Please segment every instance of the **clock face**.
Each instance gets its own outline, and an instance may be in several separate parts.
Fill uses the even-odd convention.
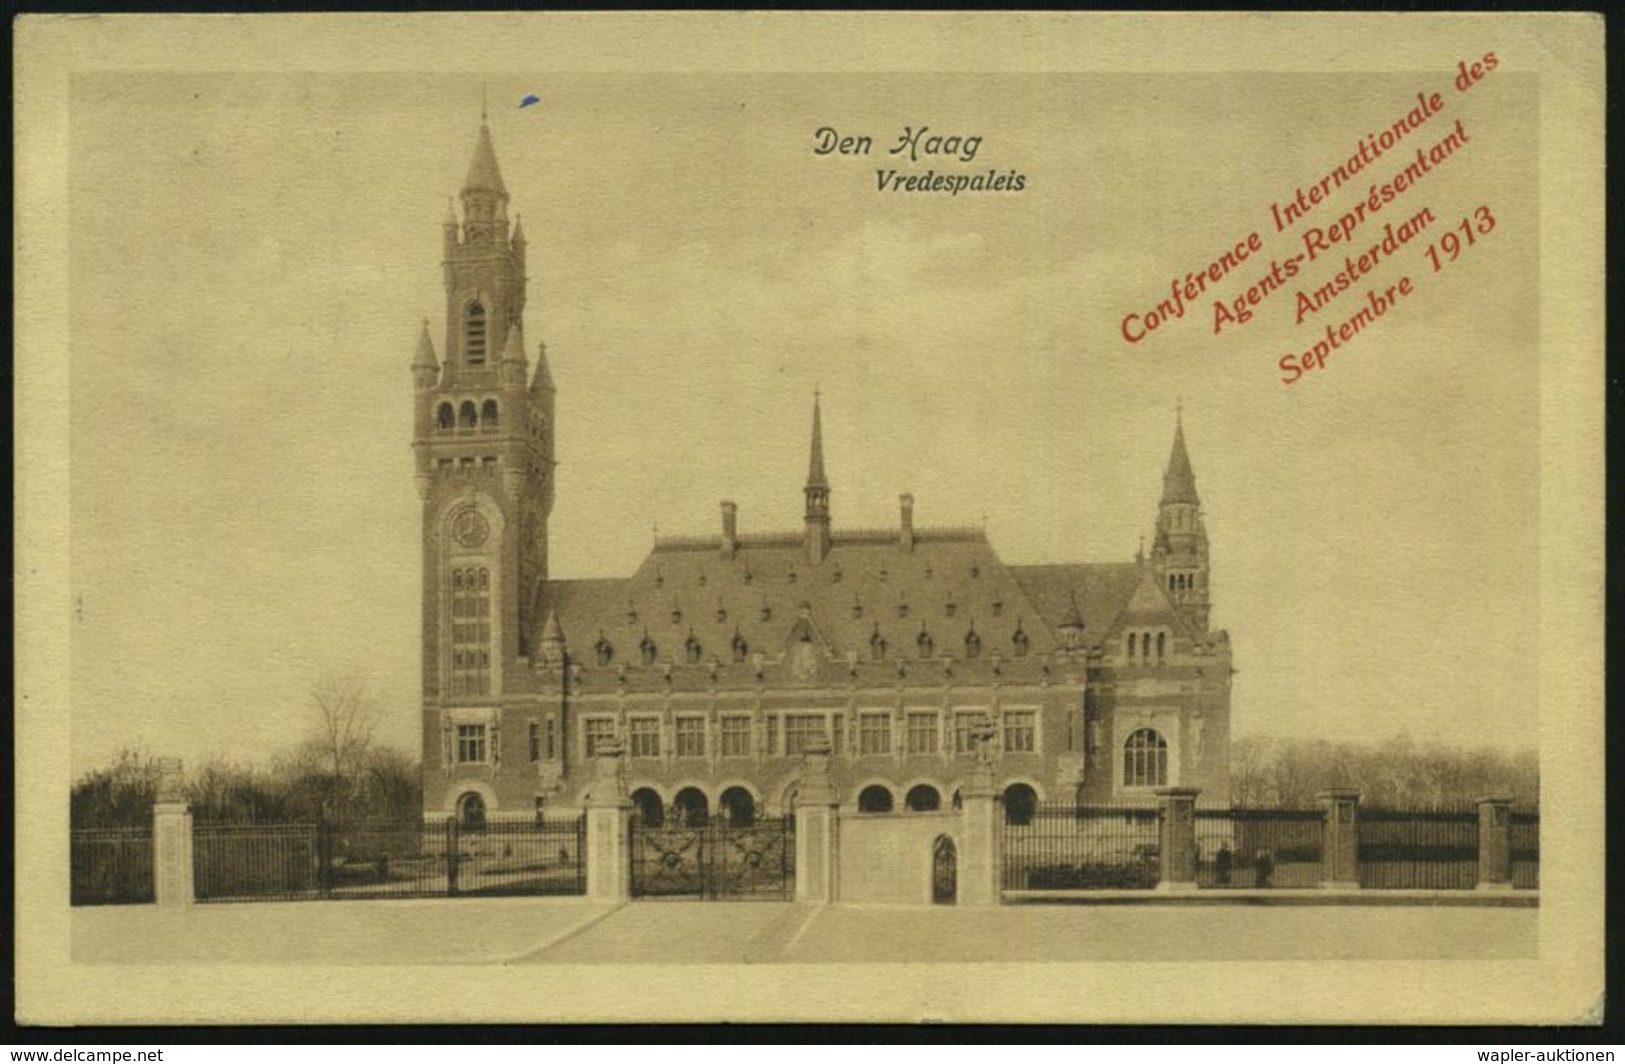
[[[451,528],[453,538],[457,544],[466,548],[477,548],[485,543],[489,535],[489,526],[487,521],[477,510],[471,508],[460,511],[453,520]]]

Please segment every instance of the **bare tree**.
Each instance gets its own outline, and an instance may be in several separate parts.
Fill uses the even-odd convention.
[[[302,745],[299,754],[309,767],[329,781],[330,798],[344,804],[360,789],[367,768],[374,735],[381,718],[381,707],[361,677],[353,672],[328,672],[317,681],[310,692],[308,703],[315,717],[316,734]]]

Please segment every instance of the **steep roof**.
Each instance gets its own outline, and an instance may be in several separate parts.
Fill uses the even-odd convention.
[[[917,658],[922,631],[929,637],[933,657],[968,658],[967,640],[973,630],[982,655],[1012,656],[1019,626],[1032,656],[1048,653],[1061,644],[1054,629],[1068,618],[1074,593],[1085,620],[1085,644],[1095,642],[1123,608],[1138,580],[1136,565],[1004,566],[980,529],[917,530],[913,552],[902,549],[896,531],[835,532],[829,555],[819,565],[808,564],[801,533],[744,537],[730,558],[713,537],[661,541],[629,580],[551,581],[540,609],[554,612],[577,659],[589,663],[601,636],[613,647],[616,661],[636,662],[645,635],[657,646],[658,659],[684,662],[690,637],[700,645],[703,660],[731,661],[734,638],[742,638],[751,652],[776,660],[808,627],[837,661],[852,653],[867,661],[876,633],[886,642],[887,657]]]

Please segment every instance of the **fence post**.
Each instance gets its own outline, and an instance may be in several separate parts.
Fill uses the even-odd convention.
[[[1195,835],[1194,806],[1200,789],[1181,787],[1163,787],[1155,789],[1159,805],[1159,838],[1160,872],[1157,890],[1196,890],[1197,850]]]
[[[595,776],[585,797],[587,812],[586,839],[586,896],[599,901],[622,901],[630,896],[631,859],[630,848],[630,799],[624,775],[622,746],[618,739],[599,739],[595,751]]]
[[[972,737],[977,743],[978,756],[975,767],[961,788],[962,847],[958,872],[958,901],[965,905],[992,905],[1001,903],[1000,876],[1003,867],[1000,852],[999,822],[1001,804],[992,766],[991,741],[995,732],[992,723],[983,717],[973,726]]]
[[[179,907],[194,903],[194,853],[192,816],[183,791],[182,763],[179,759],[163,758],[157,760],[161,775],[153,816],[153,848],[155,901],[161,907]]]
[[[1512,889],[1510,834],[1510,798],[1503,796],[1487,796],[1477,800],[1478,820],[1478,865],[1477,890],[1508,890]]]
[[[1320,886],[1324,889],[1356,890],[1360,888],[1358,870],[1358,805],[1360,794],[1359,790],[1338,788],[1321,791],[1317,795],[1323,810],[1322,852]]]
[[[794,899],[798,902],[828,902],[836,899],[838,892],[838,795],[828,771],[832,745],[826,736],[811,736],[804,747],[805,765],[794,806],[796,859]]]

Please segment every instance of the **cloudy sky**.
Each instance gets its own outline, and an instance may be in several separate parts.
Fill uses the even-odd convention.
[[[182,756],[254,759],[304,733],[306,690],[327,670],[361,670],[388,706],[387,739],[411,749],[417,737],[419,514],[411,457],[411,357],[422,317],[444,349],[439,224],[466,171],[486,93],[497,157],[531,245],[527,341],[546,340],[558,392],[558,477],[550,562],[557,577],[629,575],[660,532],[712,532],[721,497],[738,501],[742,531],[792,528],[799,520],[811,392],[820,387],[836,526],[895,524],[898,492],[913,491],[920,523],[981,523],[1009,563],[1129,560],[1152,524],[1179,401],[1213,548],[1214,623],[1233,635],[1236,732],[1533,746],[1537,689],[1526,651],[1537,626],[1539,466],[1536,96],[1533,80],[1502,72],[1464,96],[1451,89],[1454,52],[1423,72],[1361,75],[708,75],[84,74],[69,85],[72,769],[82,772],[128,744]],[[1220,289],[1229,296],[1301,244],[1271,229],[1267,210],[1405,112],[1419,89],[1442,92],[1447,107],[1412,137],[1428,146],[1461,119],[1471,142],[1353,241],[1429,206],[1443,231],[1480,203],[1493,207],[1497,229],[1435,274],[1416,242],[1372,273],[1386,286],[1409,274],[1417,292],[1312,378],[1284,388],[1275,360],[1311,344],[1319,325],[1293,326],[1290,293],[1276,293],[1248,325],[1213,336],[1209,306],[1130,347],[1118,323],[1255,229],[1265,249]],[[1021,194],[877,193],[876,169],[1026,175]],[[886,152],[905,126],[983,137],[975,161],[901,164]],[[815,129],[873,137],[869,157],[815,156]],[[1327,223],[1359,194],[1346,193],[1312,220]],[[1369,172],[1385,180],[1404,164],[1398,151]],[[1353,313],[1353,292],[1324,321]]]

